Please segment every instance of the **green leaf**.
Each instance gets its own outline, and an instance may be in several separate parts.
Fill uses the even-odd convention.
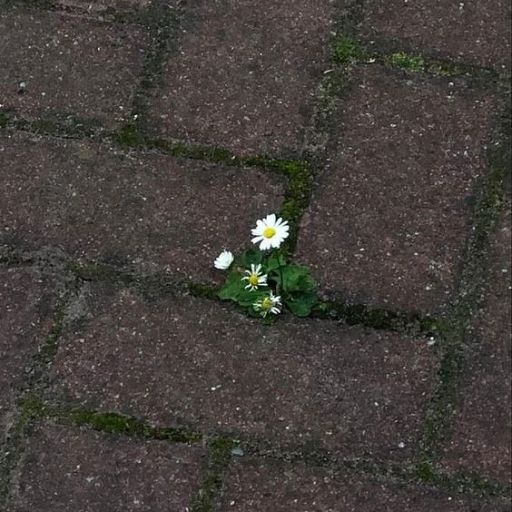
[[[242,306],[248,306],[252,307],[254,303],[268,295],[268,291],[256,290],[252,291],[248,290],[243,290],[238,296],[236,300]]]
[[[236,301],[241,293],[245,291],[244,287],[245,285],[242,279],[242,275],[238,272],[234,271],[229,274],[226,281],[221,289],[218,293],[218,297],[222,300],[231,300]]]
[[[282,283],[280,277],[280,283],[282,286],[284,291],[288,293],[299,292],[307,292],[314,291],[316,287],[315,283],[309,272],[308,268],[296,265],[287,265],[281,269],[282,279]]]
[[[286,305],[294,315],[301,317],[308,316],[311,312],[313,307],[318,301],[317,295],[315,291],[309,291],[311,292],[296,293],[288,295],[284,300]]]
[[[286,264],[286,258],[281,254],[276,252],[271,254],[267,258],[263,263],[265,267],[267,274],[277,270],[280,267],[284,267]]]
[[[250,269],[251,264],[259,265],[262,261],[262,255],[261,251],[254,249],[249,249],[242,254],[240,258],[240,263],[244,268]]]

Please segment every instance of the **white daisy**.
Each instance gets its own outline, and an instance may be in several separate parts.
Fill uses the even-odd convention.
[[[267,275],[263,275],[261,271],[261,264],[256,265],[251,263],[251,269],[245,271],[246,276],[242,277],[242,281],[246,281],[249,283],[244,288],[252,291],[258,289],[258,287],[267,286]]]
[[[234,258],[233,254],[229,251],[224,251],[215,259],[214,263],[214,267],[220,270],[227,270],[231,265],[234,259]]]
[[[259,250],[267,250],[273,248],[279,248],[281,244],[289,235],[289,230],[288,221],[284,220],[281,218],[276,218],[276,214],[271,214],[262,220],[257,220],[256,228],[252,229],[252,236],[253,234],[252,242],[259,245]]]
[[[281,297],[273,295],[272,290],[269,295],[270,296],[265,297],[257,302],[253,304],[254,309],[260,312],[263,317],[266,317],[269,312],[273,314],[279,314],[281,311]]]

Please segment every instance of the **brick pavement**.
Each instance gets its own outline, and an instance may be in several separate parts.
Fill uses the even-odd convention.
[[[507,104],[510,81],[510,6],[505,2],[469,3],[350,1],[239,1],[5,1],[0,4],[0,308],[0,510],[203,512],[212,511],[463,511],[504,512],[510,509],[511,398],[510,393],[510,108]],[[214,299],[213,287],[221,282],[210,262],[222,248],[243,249],[255,218],[280,210],[293,225],[292,257],[313,269],[326,309],[315,318],[299,319],[287,314],[267,326]],[[410,319],[394,324],[381,318]]]

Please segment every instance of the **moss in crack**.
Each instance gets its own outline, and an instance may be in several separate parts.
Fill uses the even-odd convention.
[[[452,421],[456,400],[459,378],[462,366],[463,356],[461,348],[455,344],[448,345],[442,358],[438,374],[438,383],[429,405],[423,429],[423,434],[420,446],[421,453],[420,454],[422,461],[427,464],[436,458],[438,449],[447,438]]]
[[[443,333],[444,339],[444,353],[439,372],[438,385],[428,408],[421,447],[421,456],[426,465],[437,459],[440,451],[450,432],[451,421],[457,402],[457,391],[464,364],[464,350],[468,330],[473,313],[479,306],[486,281],[486,255],[489,248],[489,236],[495,229],[502,209],[504,190],[503,182],[505,174],[510,168],[510,109],[503,118],[503,125],[499,143],[494,145],[489,157],[492,171],[481,182],[479,197],[476,203],[472,231],[467,243],[465,256],[455,301]]]
[[[190,294],[194,297],[199,298],[204,298],[212,300],[218,300],[218,295],[219,288],[211,285],[202,284],[198,283],[190,283],[188,286],[188,290]]]
[[[9,115],[5,113],[0,111],[0,129],[6,128],[8,126],[12,123],[12,119]]]
[[[153,2],[145,12],[145,21],[150,31],[152,43],[146,54],[141,74],[138,81],[138,85],[133,97],[132,116],[137,126],[143,130],[147,127],[147,113],[154,90],[162,79],[165,63],[174,43],[177,38],[179,22],[177,11],[167,2]]]
[[[365,50],[358,40],[344,35],[341,35],[336,37],[333,43],[333,54],[332,61],[337,64],[344,65],[344,66],[357,63],[364,59],[366,54]]]
[[[389,63],[393,66],[398,67],[405,70],[409,72],[421,72],[425,70],[425,62],[422,56],[417,55],[413,55],[407,54],[403,52],[398,52],[390,55],[388,58]]]
[[[116,434],[140,438],[160,440],[165,440],[173,442],[190,444],[199,442],[202,438],[201,434],[193,431],[181,428],[157,428],[146,424],[136,418],[115,413],[103,413],[95,411],[79,409],[73,410],[59,410],[51,412],[51,416],[61,422],[69,423],[79,426],[87,426],[95,430],[112,434]]]
[[[467,475],[461,474],[453,474],[449,475],[436,471],[432,464],[425,462],[412,467],[411,477],[416,479],[417,481],[437,487],[447,491],[471,494],[481,497],[488,497],[497,498],[509,496],[509,489],[504,485],[481,476],[472,474]]]
[[[216,501],[222,490],[223,480],[224,474],[231,460],[233,447],[234,449],[236,445],[236,441],[227,437],[217,437],[210,440],[208,445],[209,453],[208,469],[204,480],[199,491],[192,501],[191,512],[213,512],[215,509]]]
[[[125,123],[113,136],[113,140],[122,147],[126,148],[137,147],[143,147],[147,144],[145,138],[140,132],[137,125],[134,123]]]
[[[379,308],[371,308],[363,304],[350,304],[334,301],[323,301],[316,306],[313,312],[313,317],[336,320],[342,320],[349,325],[362,325],[373,329],[384,330],[388,330],[400,332],[412,332],[421,334],[425,336],[438,336],[442,335],[447,327],[444,319],[436,318],[429,316],[424,316],[419,313],[412,313],[388,310]]]

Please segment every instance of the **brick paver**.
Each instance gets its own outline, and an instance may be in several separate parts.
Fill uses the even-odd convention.
[[[487,140],[493,101],[488,95],[466,90],[460,82],[452,87],[447,81],[404,77],[382,68],[373,66],[357,70],[351,89],[340,106],[333,145],[329,152],[332,162],[322,176],[314,192],[311,206],[304,219],[299,238],[298,259],[311,265],[324,290],[332,295],[340,294],[348,300],[387,307],[429,311],[437,310],[449,299],[469,228],[474,179],[486,172],[483,146]]]
[[[55,3],[67,8],[77,8],[84,9],[87,13],[98,14],[102,14],[105,12],[114,12],[133,11],[137,9],[143,9],[148,7],[152,4],[152,0],[59,0]],[[172,5],[180,1],[178,0],[173,0],[172,2],[168,2],[168,4]]]
[[[271,328],[210,302],[187,298],[162,300],[158,303],[146,303],[140,298],[128,292],[108,300],[103,294],[91,296],[90,304],[102,304],[99,313],[85,328],[66,334],[56,361],[54,376],[57,388],[62,388],[66,395],[86,406],[136,415],[161,426],[181,426],[260,437],[265,436],[279,443],[289,445],[312,442],[343,455],[380,456],[398,459],[409,456],[417,447],[425,406],[435,381],[436,361],[425,341],[416,341],[406,336],[344,328],[334,323],[322,321],[283,321]]]
[[[198,491],[204,463],[204,451],[200,448],[168,443],[163,441],[141,441],[88,431],[42,424],[29,439],[17,475],[15,492],[9,512],[24,512],[30,510],[41,512],[87,512],[91,511],[112,512],[157,512],[186,511],[194,494]]]
[[[455,426],[450,441],[447,445],[444,463],[449,469],[484,474],[510,482],[512,478],[511,469],[511,433],[512,429],[511,370],[511,287],[510,282],[511,270],[511,231],[509,210],[500,225],[493,242],[492,265],[485,304],[475,322],[475,347],[468,356],[467,381],[456,416]]]
[[[138,28],[124,25],[108,25],[91,19],[77,17],[55,12],[47,13],[41,11],[9,10],[0,13],[0,70],[0,108],[30,118],[41,116],[65,118],[71,115],[91,121],[98,120],[108,127],[112,127],[129,118],[132,98],[148,44],[148,36]]]
[[[393,38],[412,45],[419,53],[436,55],[445,58],[453,58],[463,62],[500,69],[504,67],[510,69],[511,40],[510,35],[511,3],[506,0],[488,0],[484,2],[471,1],[407,0],[375,0],[367,3],[366,15],[361,26],[363,34],[368,38],[379,37]]]
[[[164,85],[154,103],[153,116],[165,135],[193,142],[222,146],[238,153],[280,154],[297,153],[301,148],[304,130],[312,113],[312,106],[320,78],[327,65],[327,42],[333,17],[333,2],[329,0],[260,1],[257,6],[250,0],[228,0],[222,3],[203,0],[189,6],[193,20],[190,28],[183,36],[176,54],[172,55],[166,67]]]
[[[49,140],[42,142],[32,137],[16,137],[0,139],[0,167],[5,168],[0,196],[0,214],[3,234],[17,237],[36,249],[46,245],[62,247],[73,256],[88,259],[108,259],[163,269],[199,280],[207,278],[221,277],[221,273],[211,270],[213,260],[224,247],[234,251],[249,244],[250,230],[256,219],[269,212],[278,210],[282,199],[283,181],[275,175],[251,169],[236,169],[190,160],[181,160],[152,153],[125,155],[106,146],[84,142]]]
[[[420,486],[406,486],[380,482],[378,480],[346,474],[323,468],[308,467],[301,464],[294,465],[253,459],[234,462],[227,475],[222,498],[216,512],[399,512],[430,512],[434,511],[451,512],[507,512],[507,504],[492,500],[485,503],[475,499],[466,499]]]
[[[280,512],[505,512],[510,509],[511,458],[510,211],[494,235],[485,230],[502,206],[500,171],[508,172],[502,123],[510,58],[510,3],[505,1],[369,0],[100,0],[0,1],[0,346],[0,510],[8,512],[200,512],[207,511]],[[286,313],[267,324],[213,298],[206,284],[219,285],[225,274],[213,268],[213,259],[225,248],[237,253],[250,246],[250,230],[257,218],[283,210],[299,219],[294,259],[310,266],[324,298],[336,300],[307,320]],[[395,322],[392,332],[376,328],[383,313],[372,308],[392,309],[400,319],[412,311],[419,313],[418,325],[427,326],[425,315],[432,316],[440,335],[425,337],[409,323]],[[331,307],[347,314],[347,323],[326,318]],[[407,53],[428,63],[427,67],[407,65]],[[446,60],[442,66],[431,66],[428,57]],[[405,52],[400,70],[393,52]],[[478,288],[489,266],[488,287]],[[36,353],[46,339],[44,359]],[[78,262],[88,271],[75,275]],[[199,440],[191,445],[173,441]]]
[[[14,268],[10,269],[0,268],[0,423],[0,439],[4,428],[9,424],[10,410],[16,398],[16,392],[24,382],[25,375],[24,370],[29,367],[32,357],[51,329],[54,302],[55,297],[52,288],[43,282],[34,271],[27,269]]]

